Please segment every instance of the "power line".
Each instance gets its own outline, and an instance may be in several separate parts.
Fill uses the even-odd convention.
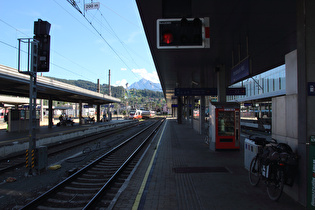
[[[28,36],[28,34],[26,34],[20,30],[16,28],[8,23],[1,19],[0,20],[2,22],[13,29],[25,35],[26,36]]]
[[[89,80],[91,80],[92,79],[77,73],[65,68],[51,62],[49,63],[59,68],[67,71],[73,74]],[[1,19],[0,20],[1,22],[13,29],[21,33],[26,36],[30,36],[20,30],[16,28],[10,24],[5,21]],[[90,70],[82,66],[77,63],[76,63],[68,58],[67,58],[59,53],[53,50],[51,50],[55,53],[67,60],[80,67],[89,71],[91,71]],[[18,47],[12,45],[6,42],[2,41],[0,41],[0,43],[1,43],[17,50],[19,50]],[[20,49],[21,51],[22,52],[27,54],[26,50]]]
[[[131,69],[129,66],[122,58],[117,52],[109,43],[99,31],[94,25],[87,17],[86,14],[83,13],[75,2],[76,1],[71,1],[67,0],[73,7],[79,11],[79,12],[84,18],[91,26],[94,30],[103,40],[121,61],[127,68],[131,70]],[[70,13],[55,0],[52,0],[57,4],[64,10],[79,22],[87,28],[90,32],[91,30],[79,20]],[[109,26],[114,35],[118,39],[121,44],[123,42],[120,40],[115,32],[107,21],[101,13],[102,16]],[[133,72],[131,71],[137,79],[139,79],[137,75]],[[129,56],[133,59],[129,53]],[[99,23],[101,23],[100,20]],[[93,30],[92,32],[94,33]],[[127,51],[126,48],[125,50]]]
[[[59,65],[55,64],[51,62],[50,63],[50,64],[64,70],[72,73],[83,78],[87,78],[88,77],[84,76],[75,72],[74,72]],[[17,50],[18,50],[18,48],[14,46],[0,40],[0,44],[1,43]],[[21,52],[28,54],[27,53],[27,52],[21,49],[20,48]],[[93,79],[89,78],[88,79],[92,80]],[[77,65],[79,65],[78,63]]]
[[[19,49],[15,46],[14,46],[2,41],[0,41],[0,43],[1,43],[10,47],[14,48],[14,49],[18,50]],[[28,52],[23,51],[26,53]]]
[[[129,66],[122,58],[117,52],[104,37],[99,31],[100,30],[97,30],[93,23],[80,11],[82,10],[78,10],[80,13],[88,23],[90,23],[91,26],[102,39],[115,54],[119,59],[127,68],[131,70],[131,68]],[[73,6],[76,8],[77,6],[76,4],[75,6],[71,4]],[[132,72],[136,77],[138,76]],[[70,3],[68,0],[67,1]]]
[[[106,8],[114,13],[118,16],[120,17],[131,24],[139,28],[140,28],[140,26],[132,22],[128,19],[124,17],[109,7],[105,5],[105,4],[101,2],[101,5],[105,6]]]
[[[92,22],[95,19],[95,21],[99,23],[102,27],[103,24],[100,21],[99,19],[95,18],[95,14],[94,12],[94,16],[91,16],[91,19],[93,20],[89,20],[87,16],[88,16],[89,13],[84,13],[79,9],[77,9],[78,5],[71,5],[75,7],[85,19],[98,34],[108,46],[115,54],[119,59],[134,75],[137,79],[139,79],[138,75],[136,75],[125,61],[118,52],[114,48],[105,38],[102,34],[95,26]],[[131,59],[136,65],[137,66],[139,66],[135,61],[131,55],[127,48],[127,46],[119,37],[115,32],[100,10],[98,8],[98,11],[109,27],[112,32],[113,33],[109,32],[109,33],[115,36],[117,40],[118,40],[125,50],[125,51]],[[130,23],[134,25],[136,24],[134,24],[120,15],[116,12],[105,5],[105,6],[117,15],[128,21]],[[145,86],[146,86],[141,80],[140,80],[144,87]],[[138,55],[137,53],[134,54]],[[139,27],[138,24],[137,27]]]

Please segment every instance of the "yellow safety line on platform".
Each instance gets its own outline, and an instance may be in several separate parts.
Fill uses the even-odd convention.
[[[29,140],[29,137],[22,137],[24,138],[14,139],[10,140],[0,141],[0,144],[4,144],[9,143],[18,142],[22,140],[26,140],[25,141]]]
[[[36,135],[43,135],[43,139],[44,138],[47,136],[58,136],[62,134],[62,135],[64,134],[63,131],[68,132],[66,133],[70,132],[83,130],[80,128],[76,128],[74,129],[65,130],[61,131],[57,131],[46,134],[39,134],[39,133]],[[0,141],[0,144],[2,144],[16,142],[22,141],[22,140],[26,142],[29,141],[29,136],[27,137],[20,137],[22,138],[8,140]],[[56,135],[57,134],[59,135]]]
[[[165,123],[162,131],[158,142],[156,148],[152,157],[149,165],[145,174],[145,176],[142,183],[137,195],[137,196],[133,205],[132,210],[137,210],[139,206],[141,198],[147,182],[154,160],[159,147],[162,136],[163,136],[166,125],[166,123]]]

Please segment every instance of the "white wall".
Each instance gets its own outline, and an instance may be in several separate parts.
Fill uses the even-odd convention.
[[[298,106],[297,83],[297,54],[296,50],[285,56],[286,70],[286,96],[276,97],[272,99],[272,138],[276,139],[280,143],[287,143],[295,153],[298,149]],[[285,186],[284,191],[289,195],[296,200],[298,200],[298,186],[295,181],[294,186],[290,187]]]

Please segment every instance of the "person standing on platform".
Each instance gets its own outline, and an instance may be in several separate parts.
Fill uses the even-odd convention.
[[[7,124],[6,131],[7,133],[8,131],[8,114],[5,114],[4,118],[4,122]]]

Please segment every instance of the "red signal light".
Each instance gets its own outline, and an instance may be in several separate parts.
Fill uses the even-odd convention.
[[[173,42],[173,34],[169,32],[165,32],[167,33],[164,33],[162,39],[163,39],[163,43],[169,44]]]

